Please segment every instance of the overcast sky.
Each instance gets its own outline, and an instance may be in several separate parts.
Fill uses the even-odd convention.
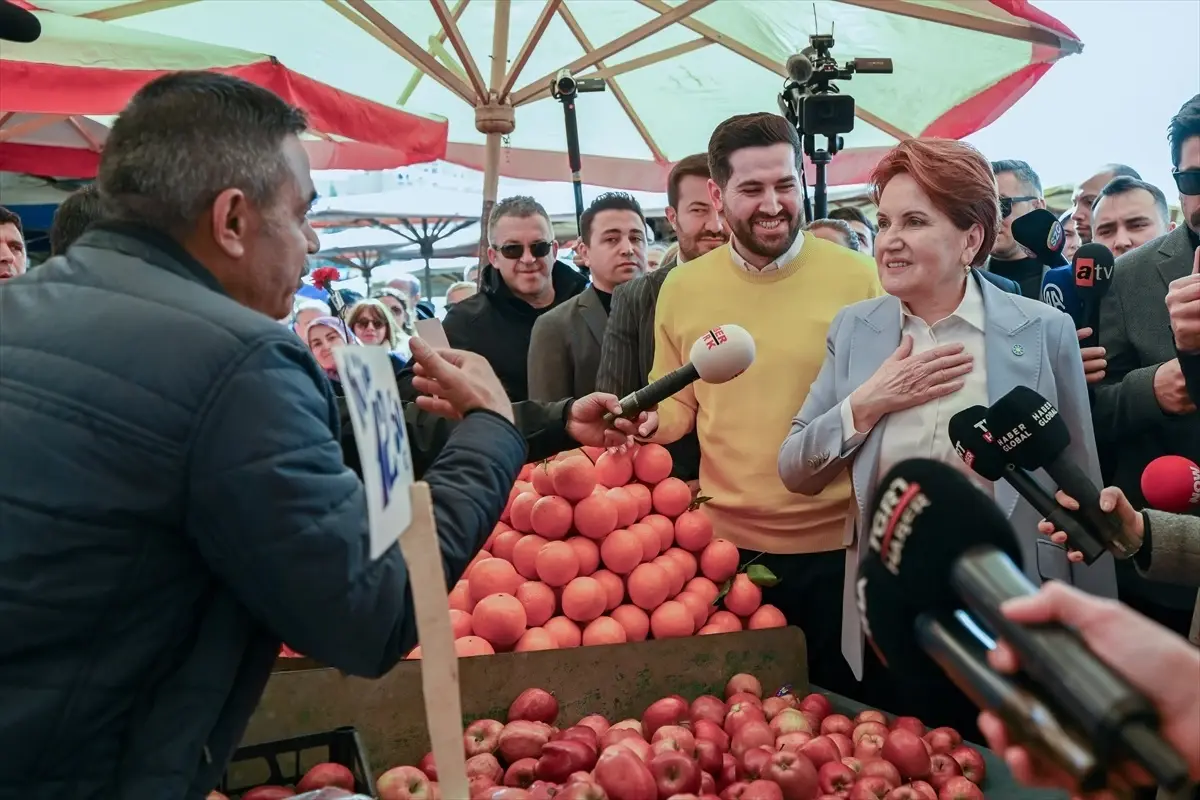
[[[1046,186],[1077,182],[1101,164],[1114,161],[1132,165],[1145,179],[1161,187],[1173,202],[1177,194],[1172,180],[1169,150],[1165,139],[1167,123],[1185,101],[1200,92],[1200,0],[1035,0],[1035,5],[1059,19],[1082,39],[1084,52],[1059,61],[1028,94],[994,124],[968,139],[992,159],[1021,158],[1031,163]]]

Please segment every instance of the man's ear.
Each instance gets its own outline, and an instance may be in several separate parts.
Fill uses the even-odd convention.
[[[1039,198],[1035,200],[1034,199],[1033,204],[1034,208],[1045,209],[1047,206],[1044,198]]]
[[[238,259],[245,255],[246,248],[245,244],[249,229],[249,201],[242,190],[235,188],[229,188],[218,194],[211,207],[211,233],[214,243],[231,258]]]
[[[714,180],[710,178],[707,183],[708,192],[711,202],[718,213],[723,213],[724,209],[723,202],[723,194],[722,190]]]

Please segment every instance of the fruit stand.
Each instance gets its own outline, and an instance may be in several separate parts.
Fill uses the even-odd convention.
[[[508,720],[514,699],[530,688],[550,691],[557,702],[556,723],[562,731],[595,713],[614,723],[625,718],[641,719],[648,706],[677,693],[690,702],[707,693],[726,698],[725,688],[732,675],[745,672],[759,679],[766,698],[778,687],[790,686],[796,697],[808,694],[805,645],[802,633],[791,627],[610,645],[602,645],[462,658],[458,662],[465,726],[478,719]],[[377,681],[347,677],[304,659],[281,659],[244,737],[247,743],[268,741],[351,725],[358,730],[377,776],[398,765],[418,765],[429,749],[421,682],[421,661],[406,661]],[[990,800],[1065,800],[1066,794],[1017,787],[998,758],[982,750],[986,766],[985,796]],[[854,717],[865,708],[845,698],[830,696],[834,712]],[[232,783],[246,785],[236,779],[237,764],[231,768]]]

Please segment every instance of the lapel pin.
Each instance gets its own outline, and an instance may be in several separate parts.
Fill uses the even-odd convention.
[[[1024,355],[1025,350],[1021,344],[1015,344],[1012,348],[1012,353],[1016,356],[1020,356]]]

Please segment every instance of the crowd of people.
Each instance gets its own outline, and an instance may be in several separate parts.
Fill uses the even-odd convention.
[[[679,160],[666,185],[673,251],[654,252],[641,206],[623,192],[600,195],[583,214],[575,266],[560,261],[550,216],[532,197],[502,198],[486,222],[489,248],[477,276],[451,287],[443,327],[451,349],[435,350],[415,334],[414,322],[432,311],[408,278],[339,304],[294,297],[318,239],[306,216],[316,196],[300,139],[305,117],[269,91],[221,74],[176,72],[147,84],[113,124],[95,185],[64,202],[51,235],[55,257],[27,273],[21,219],[0,208],[0,393],[5,439],[0,451],[0,742],[10,786],[77,797],[194,797],[215,787],[264,685],[280,641],[352,674],[381,675],[415,644],[416,630],[398,547],[371,561],[365,497],[332,351],[343,346],[383,347],[391,352],[418,475],[430,484],[448,582],[456,580],[492,529],[523,463],[579,444],[619,445],[632,436],[670,446],[676,475],[704,494],[715,532],[781,579],[763,595],[806,635],[812,683],[880,707],[973,731],[976,708],[951,708],[888,670],[863,644],[852,587],[876,482],[897,460],[925,456],[964,469],[1007,515],[1020,539],[1028,578],[1082,589],[1052,595],[1060,616],[1117,599],[1181,635],[1193,625],[1200,569],[1160,570],[1106,556],[1086,567],[1006,483],[985,481],[965,466],[945,433],[950,416],[1027,385],[1058,407],[1072,433],[1067,457],[1094,482],[1120,489],[1122,521],[1138,526],[1143,467],[1164,453],[1200,460],[1200,418],[1179,366],[1200,324],[1200,95],[1169,121],[1168,147],[1185,224],[1172,224],[1163,191],[1114,163],[1081,180],[1063,224],[1070,248],[1097,241],[1118,256],[1095,347],[1079,346],[1091,332],[1039,298],[1046,266],[1013,238],[1012,221],[1046,204],[1038,175],[1022,160],[989,161],[967,143],[908,139],[883,156],[870,180],[878,221],[850,208],[807,222],[802,211],[800,138],[777,113],[739,114],[714,129],[707,151]],[[754,364],[727,384],[694,383],[634,420],[622,419],[619,398],[683,366],[693,342],[723,323],[745,327],[757,344]],[[1200,720],[1200,680],[1161,712],[1181,726]],[[1148,622],[1124,649],[1183,642]],[[985,718],[982,731],[1020,766],[1030,754],[1008,748],[996,719]],[[1200,536],[1174,536],[1186,559],[1200,563]],[[1172,524],[1149,516],[1138,541]],[[1170,663],[1200,672],[1200,650]],[[1142,678],[1166,665],[1141,662]]]

